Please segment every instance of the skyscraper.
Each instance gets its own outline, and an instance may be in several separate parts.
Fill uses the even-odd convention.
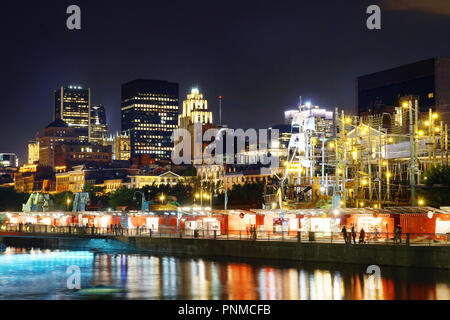
[[[199,91],[198,89],[192,89],[190,94],[187,95],[187,99],[183,101],[183,112],[179,115],[178,122],[180,128],[188,129],[189,126],[196,123],[207,124],[212,124],[212,112],[208,110],[207,101]]]
[[[104,139],[107,137],[108,129],[106,119],[105,107],[102,105],[91,106],[90,117],[90,124],[91,124],[89,133],[90,137],[89,142],[96,144],[102,144]]]
[[[170,159],[173,146],[173,142],[171,138],[173,132],[177,126],[179,107],[178,84],[166,81],[138,79],[122,85],[121,122],[121,126],[122,134],[126,134],[130,137],[131,149],[131,156],[134,157],[140,155],[147,154],[151,157],[158,160],[166,160]]]
[[[63,86],[56,90],[55,91],[55,107],[54,120],[59,119],[64,121],[69,126],[77,129],[81,141],[88,141],[89,134],[90,114],[90,89],[84,89],[78,86],[73,86],[65,87]]]
[[[191,138],[191,157],[195,165],[196,164],[202,164],[202,154],[209,142],[202,142],[202,146],[201,150],[194,148],[195,138],[195,125],[199,125],[199,127],[203,138],[204,131],[214,128],[213,121],[212,112],[208,110],[208,106],[207,101],[199,91],[199,90],[195,88],[187,95],[187,99],[183,101],[183,109],[181,114],[178,116],[178,127],[189,131]],[[200,155],[195,151],[201,151]]]

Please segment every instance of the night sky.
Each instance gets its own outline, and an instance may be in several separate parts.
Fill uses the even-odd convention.
[[[192,1],[151,1],[77,1],[12,1],[2,2],[0,30],[2,44],[0,52],[1,82],[0,152],[16,152],[23,164],[27,156],[27,142],[53,120],[53,90],[62,85],[79,85],[92,90],[92,103],[105,105],[111,131],[120,130],[120,84],[138,78],[169,80],[180,84],[180,106],[191,87],[198,87],[206,96],[216,120],[218,116],[217,95],[223,95],[223,122],[234,128],[263,128],[283,121],[283,111],[296,105],[300,95],[318,105],[329,108],[342,107],[352,112],[355,106],[355,78],[359,76],[403,64],[438,56],[450,56],[450,0],[404,0],[366,1],[362,0],[268,1]],[[382,10],[382,30],[373,31],[366,29],[366,7],[371,4],[379,4]],[[66,27],[66,8],[72,4],[80,5],[82,13],[82,31],[69,31]]]

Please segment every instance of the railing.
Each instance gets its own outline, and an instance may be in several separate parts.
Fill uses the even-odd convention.
[[[298,231],[228,230],[193,229],[179,230],[175,227],[161,227],[156,230],[142,227],[140,228],[127,228],[115,227],[101,228],[90,226],[56,226],[33,224],[0,224],[0,236],[5,233],[23,235],[41,234],[48,235],[63,235],[67,236],[74,235],[89,236],[93,237],[100,236],[121,236],[144,237],[167,238],[207,239],[224,240],[283,241],[313,243],[338,243],[350,245],[379,244],[414,245],[430,246],[435,245],[450,245],[450,233],[444,234],[418,233],[399,234],[387,233],[372,233],[366,232],[362,238],[359,232],[353,237],[348,233],[347,241],[345,240],[342,232],[312,232]]]

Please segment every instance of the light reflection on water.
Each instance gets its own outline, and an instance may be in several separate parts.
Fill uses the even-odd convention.
[[[35,249],[31,250],[8,248],[6,252],[0,254],[0,299],[80,299],[84,298],[157,299],[190,299],[207,300],[211,299],[236,300],[258,299],[271,300],[313,300],[374,299],[378,300],[395,299],[433,299],[446,300],[450,299],[449,271],[427,270],[383,267],[381,277],[377,279],[364,274],[366,266],[338,265],[301,265],[293,263],[214,260],[128,254],[103,254],[84,251],[55,251]],[[66,289],[66,268],[75,264],[81,268],[81,289],[100,285],[124,289],[124,292],[112,293],[107,296],[83,296],[78,292]]]

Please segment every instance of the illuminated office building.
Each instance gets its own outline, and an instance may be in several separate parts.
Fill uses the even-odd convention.
[[[388,113],[392,113],[396,107],[401,106],[402,97],[409,96],[418,96],[418,102],[419,112],[426,114],[430,108],[439,113],[443,122],[450,122],[450,58],[436,57],[429,59],[358,77],[356,81],[356,103],[357,113],[361,116]]]
[[[108,127],[107,127],[105,107],[102,105],[91,106],[90,123],[91,124],[90,131],[90,137],[89,142],[96,144],[102,144],[104,139],[106,139],[108,131]]]
[[[126,135],[116,133],[116,135],[111,135],[105,140],[103,142],[104,145],[110,145],[112,148],[112,159],[115,160],[130,160],[131,156],[131,151],[130,138]]]
[[[44,129],[44,133],[39,139],[39,165],[46,166],[55,167],[55,150],[58,145],[70,143],[79,143],[80,141],[77,131],[74,127],[69,127],[63,120],[57,119],[51,123]]]
[[[121,122],[121,126],[122,134],[126,135],[130,138],[131,148],[131,156],[134,157],[146,154],[155,159],[160,160],[170,160],[173,147],[172,134],[177,127],[177,122],[179,109],[178,84],[166,81],[138,79],[122,85]]]
[[[208,106],[207,101],[199,91],[198,89],[192,89],[190,94],[187,95],[187,99],[183,101],[183,108],[182,113],[178,117],[178,127],[189,131],[191,136],[191,154],[194,164],[202,164],[201,155],[194,155],[194,141],[195,137],[194,130],[194,126],[200,124],[202,129],[202,136],[205,131],[211,128],[215,128],[213,121],[212,112],[208,110]],[[205,141],[202,145],[202,152],[209,143]]]
[[[19,165],[19,160],[15,153],[0,153],[0,167],[18,167]]]
[[[187,95],[187,99],[183,101],[183,109],[182,114],[179,115],[178,124],[180,128],[188,129],[190,125],[197,123],[206,124],[212,124],[212,112],[208,111],[207,100],[203,98],[203,94],[200,93],[198,89],[192,89],[190,94]]]
[[[32,164],[39,161],[39,139],[33,139],[35,140],[31,140],[28,144],[28,164]]]
[[[55,107],[54,120],[61,119],[70,127],[77,128],[80,135],[80,140],[88,142],[90,118],[90,89],[84,89],[78,86],[62,87],[55,91]]]

